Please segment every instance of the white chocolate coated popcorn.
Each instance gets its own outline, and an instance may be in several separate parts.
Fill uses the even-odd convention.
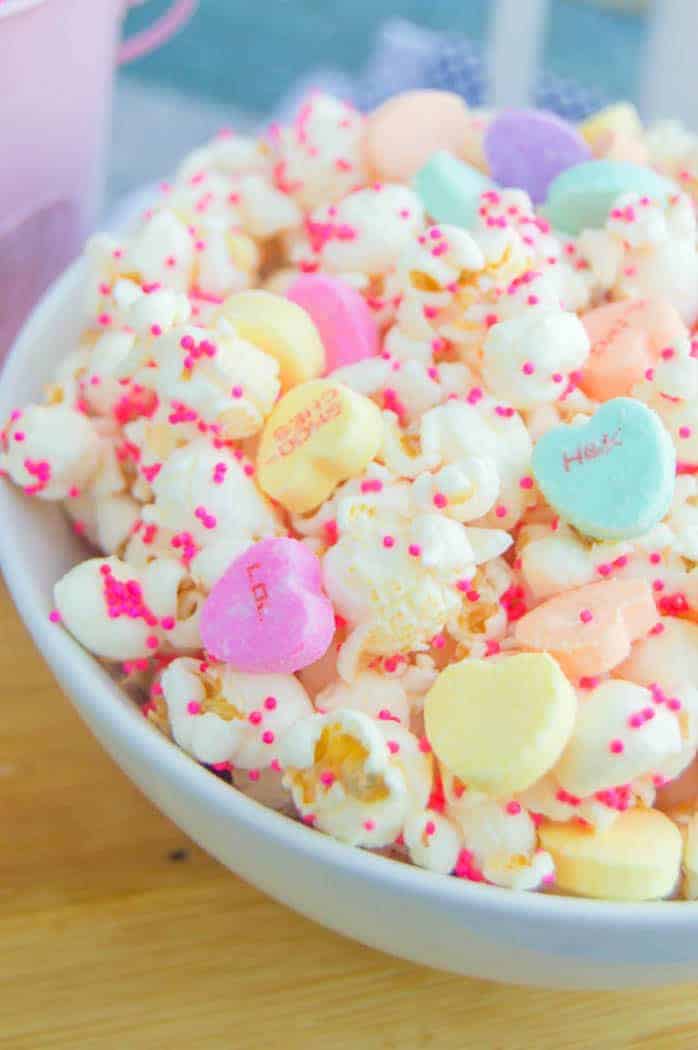
[[[243,674],[225,666],[188,659],[177,659],[168,666],[161,678],[162,693],[166,704],[173,735],[178,744],[200,761],[210,764],[229,762],[243,769],[261,769],[269,767],[276,757],[281,736],[299,720],[308,718],[312,713],[312,705],[300,682],[292,675],[264,674]]]
[[[97,469],[101,448],[99,436],[88,418],[78,411],[63,404],[49,405],[31,405],[12,419],[0,440],[0,467],[26,492],[46,500],[62,500],[78,494],[84,485],[88,483]]]

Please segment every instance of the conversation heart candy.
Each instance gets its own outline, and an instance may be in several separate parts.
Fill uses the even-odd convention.
[[[256,543],[235,560],[213,588],[202,609],[200,624],[201,637],[206,650],[210,655],[240,671],[255,673],[292,673],[313,663],[326,652],[334,635],[334,612],[332,604],[322,591],[321,566],[318,558],[301,542],[290,538],[272,538]]]
[[[677,311],[668,301],[660,299],[630,299],[597,307],[581,317],[591,344],[590,353],[581,371],[579,386],[587,395],[595,400],[604,401],[630,393],[633,386],[643,379],[648,368],[658,360],[663,349],[674,346],[686,337],[686,329]]]
[[[637,164],[648,164],[648,151],[643,139],[644,134],[642,123],[635,107],[627,102],[621,102],[604,108],[590,116],[577,129],[590,147],[596,157],[605,157],[618,161],[627,161]]]
[[[447,151],[441,150],[433,155],[414,177],[413,187],[428,214],[434,221],[468,228],[475,225],[479,206],[480,196],[492,183],[475,168],[463,162]]]
[[[574,679],[600,674],[613,668],[626,659],[635,640],[644,636],[658,620],[651,587],[644,579],[605,580],[559,594],[542,603],[518,620],[515,627],[515,639],[522,647],[551,653],[569,677]]]
[[[222,305],[219,316],[233,324],[239,335],[277,360],[279,364],[282,389],[287,390],[296,385],[321,375],[325,369],[325,352],[321,338],[310,317],[300,306],[286,298],[264,290],[254,289],[233,295]]]
[[[586,118],[578,127],[578,131],[592,149],[600,137],[610,133],[633,136],[642,134],[643,130],[642,124],[636,108],[628,102],[620,102],[605,107]]]
[[[370,309],[362,295],[345,282],[337,278],[319,274],[301,274],[287,290],[287,297],[305,311],[312,320],[319,334],[325,349],[326,372],[330,373],[338,368],[350,365],[377,354],[379,350],[379,335],[377,326]]]
[[[675,452],[670,438],[656,413],[640,402],[629,398],[616,398],[603,404],[588,422],[555,427],[544,434],[533,449],[532,468],[536,481],[547,501],[565,519],[586,535],[598,539],[618,539],[638,536],[652,528],[667,512],[673,495],[675,468]]]
[[[575,693],[555,660],[547,654],[518,654],[495,661],[468,659],[449,666],[441,673],[425,698],[425,722],[427,737],[436,756],[448,770],[476,790],[499,796],[523,790],[539,779],[556,763],[572,732],[577,704]]]
[[[325,380],[315,380],[295,387],[279,401],[268,418],[260,442],[257,460],[259,484],[266,493],[294,513],[305,513],[318,507],[342,481],[360,474],[379,449],[383,434],[383,422],[380,410],[372,401],[341,384]]]
[[[504,187],[524,189],[535,203],[541,203],[545,200],[549,185],[562,172],[589,159],[591,155],[589,147],[574,127],[552,113],[543,110],[521,109],[501,112],[490,124],[485,134],[484,150],[492,178]]]
[[[580,234],[584,229],[603,226],[617,197],[626,193],[637,193],[662,201],[678,191],[673,183],[649,168],[628,162],[602,159],[579,164],[563,172],[550,184],[545,209],[546,216],[556,229],[574,235]]]
[[[365,150],[367,162],[376,175],[395,181],[408,181],[433,154],[440,150],[448,150],[458,155],[464,148],[470,133],[470,126],[467,107],[462,97],[452,93],[434,90],[415,90],[394,96],[370,114],[366,121]]]
[[[539,830],[540,844],[554,859],[557,888],[563,891],[593,898],[619,900],[643,900],[658,899],[671,895],[679,878],[682,847],[681,833],[671,820],[657,810],[635,808],[620,814],[608,828],[598,831],[576,823],[542,825]]]

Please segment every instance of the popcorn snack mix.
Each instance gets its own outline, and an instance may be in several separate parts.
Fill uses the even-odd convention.
[[[409,92],[366,116],[323,94],[310,96],[292,123],[251,139],[226,132],[190,157],[128,236],[95,236],[86,248],[84,335],[64,360],[41,405],[17,406],[0,431],[0,471],[30,497],[63,502],[86,557],[56,584],[52,619],[118,674],[156,728],[235,788],[345,842],[471,882],[614,899],[698,898],[698,258],[696,228],[698,141],[672,123],[645,130],[631,105],[611,106],[576,128],[540,111],[474,112],[448,92]]]

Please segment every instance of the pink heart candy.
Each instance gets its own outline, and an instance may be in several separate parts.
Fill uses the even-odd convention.
[[[321,565],[318,558],[299,541],[289,538],[271,538],[253,545],[233,562],[212,590],[202,609],[200,628],[203,644],[209,654],[241,671],[256,673],[292,673],[313,663],[325,653],[333,638],[335,626],[333,605],[322,591]]]
[[[286,293],[288,298],[308,313],[319,333],[326,352],[326,372],[330,374],[334,370],[377,355],[379,348],[378,329],[369,307],[360,293],[343,281],[321,274],[302,274],[295,280]]]

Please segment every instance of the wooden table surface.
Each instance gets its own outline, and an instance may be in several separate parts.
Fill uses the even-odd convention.
[[[0,582],[0,678],[2,693],[0,756],[0,1048],[10,1050],[103,1050],[197,1050],[201,1048],[240,1050],[552,1050],[694,1050],[698,1045],[698,988],[687,986],[633,993],[559,993],[500,986],[421,969],[344,940],[277,905],[212,861],[146,801],[97,745],[60,692],[29,639]]]

